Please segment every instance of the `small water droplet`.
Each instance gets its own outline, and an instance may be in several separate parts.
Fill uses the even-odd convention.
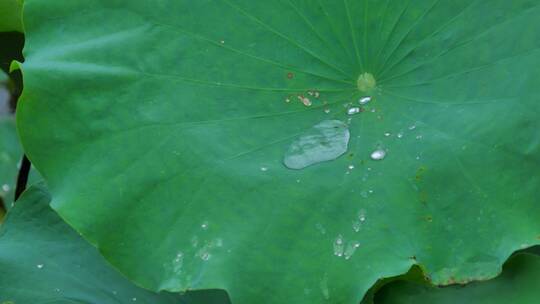
[[[417,135],[416,138],[417,139],[419,140],[423,138],[423,136],[421,135]]]
[[[54,292],[60,292],[60,289],[58,288],[53,289],[56,291]]]
[[[305,106],[311,106],[312,104],[312,103],[309,98],[302,96],[304,95],[299,95],[298,98]]]
[[[317,230],[322,234],[326,234],[326,229],[324,227],[321,223],[317,223],[316,226]]]
[[[345,259],[350,259],[360,245],[360,243],[356,241],[352,241],[348,242],[347,246],[344,252],[344,255]]]
[[[204,261],[208,261],[209,260],[211,255],[210,254],[209,252],[203,252],[200,257],[202,257],[200,258]]]
[[[325,110],[324,108],[324,112],[327,114],[330,113],[331,110],[327,108]]]
[[[201,224],[201,228],[205,230],[209,228],[208,227],[209,223],[206,221],[205,221]]]
[[[378,149],[371,153],[371,159],[376,160],[381,160],[385,158],[386,154],[386,152],[385,151],[381,149]]]
[[[328,285],[328,278],[326,273],[320,283],[320,288],[323,295],[324,299],[328,300],[330,297]]]
[[[400,131],[397,135],[398,138],[402,138],[403,137],[403,133],[401,132]]]
[[[10,190],[10,186],[8,184],[4,184],[2,185],[2,189],[4,192],[8,192]]]
[[[356,114],[360,112],[360,108],[358,107],[352,107],[347,110],[347,114],[352,115]]]
[[[260,168],[260,170],[264,172],[268,170],[268,168],[263,166],[263,167]]]
[[[365,210],[360,210],[358,214],[358,219],[362,222],[364,222],[366,219],[366,214]],[[372,193],[372,190],[370,190],[370,193]]]
[[[383,136],[387,137],[391,136],[391,133],[389,132],[387,132],[383,134],[385,135]]]
[[[355,166],[351,164],[352,165],[347,166],[349,167],[347,168],[351,170],[355,168]]]
[[[45,266],[43,264],[39,264],[35,266],[39,269],[41,269]]]
[[[224,44],[226,42],[224,40],[220,40],[220,44]]]
[[[416,129],[416,125],[414,124],[410,126],[409,125],[409,130],[412,130]]]
[[[191,239],[191,243],[193,247],[197,247],[199,242],[198,239],[198,237],[197,236],[193,236]]]
[[[376,110],[374,107],[373,110],[372,108],[370,112],[375,113],[376,111]]]
[[[137,299],[138,298],[134,297],[133,296],[132,301],[137,301]]]
[[[285,101],[287,103],[289,103],[290,102],[290,98],[286,98]]]
[[[361,222],[359,221],[353,221],[352,226],[353,231],[358,232],[361,230]]]
[[[320,95],[318,91],[308,91],[308,93],[307,91],[308,95],[312,96],[316,98],[319,98]]]
[[[117,295],[117,291],[115,290],[114,290],[111,292],[115,295]]]
[[[343,237],[340,235],[338,235],[335,240],[334,243],[333,247],[334,251],[334,255],[341,257],[343,254],[344,248],[344,244]]]
[[[363,97],[361,97],[358,102],[362,105],[364,105],[370,102],[372,98],[373,97],[367,96]]]

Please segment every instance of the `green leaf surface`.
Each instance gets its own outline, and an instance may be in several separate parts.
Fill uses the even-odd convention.
[[[455,285],[443,288],[432,287],[416,283],[403,281],[390,284],[386,286],[376,295],[376,304],[430,304],[434,303],[441,304],[452,304],[456,303],[465,304],[496,304],[503,303],[524,304],[537,303],[540,296],[540,290],[537,283],[540,279],[540,256],[528,254],[518,254],[510,259],[505,265],[502,275],[495,279],[484,282],[476,282],[463,286]]]
[[[22,12],[23,0],[0,0],[0,32],[4,32],[13,31],[23,32],[22,16]]]
[[[81,2],[30,0],[25,3],[26,60],[23,66],[25,82],[24,98],[18,110],[18,127],[26,152],[50,185],[53,208],[102,252],[107,259],[138,284],[154,290],[222,288],[228,291],[234,303],[358,303],[376,279],[404,274],[414,263],[420,265],[435,284],[447,284],[494,277],[513,250],[539,243],[540,129],[539,113],[540,59],[540,8],[536,0],[453,1],[295,0],[267,1],[238,0],[162,1],[158,2],[94,0]],[[316,125],[336,119],[348,125],[349,138],[345,155],[324,158],[324,151],[338,151],[346,132],[313,132]],[[310,143],[299,146],[318,161],[300,169],[288,169],[283,162],[295,143]]]
[[[163,304],[184,303],[180,296],[166,293],[159,295],[147,291],[134,285],[109,266],[96,250],[67,225],[59,217],[49,206],[50,197],[43,186],[39,184],[30,188],[21,196],[16,205],[9,213],[0,233],[0,303],[61,303],[110,304],[131,303]]]

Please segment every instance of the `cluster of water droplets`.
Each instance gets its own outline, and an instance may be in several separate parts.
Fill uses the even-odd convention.
[[[351,258],[355,252],[360,246],[359,242],[355,240],[346,241],[343,236],[340,233],[335,239],[333,245],[333,251],[335,256],[339,257],[343,257],[347,260]]]
[[[194,249],[196,249],[195,253],[195,257],[203,261],[209,261],[215,249],[223,247],[223,240],[220,238],[215,238],[208,240],[200,240],[198,236],[194,235],[191,239],[191,244]],[[200,225],[201,230],[205,231],[209,229],[210,223],[205,219]],[[173,264],[180,262],[176,260],[183,258],[183,256],[177,256]]]
[[[297,100],[302,104],[307,107],[309,107],[313,105],[313,101],[320,98],[320,92],[316,90],[309,90],[307,92],[295,95],[290,95],[285,98],[285,102],[288,103],[296,99]],[[293,75],[291,72],[289,75]]]

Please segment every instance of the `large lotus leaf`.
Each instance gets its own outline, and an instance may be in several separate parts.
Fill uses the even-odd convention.
[[[540,146],[539,96],[540,74],[540,7],[537,0],[450,1],[300,0],[263,1],[241,0],[112,1],[106,0],[72,1],[30,0],[25,3],[26,61],[23,66],[25,90],[17,121],[24,148],[51,186],[53,208],[102,251],[105,257],[136,283],[154,290],[222,288],[228,291],[234,303],[357,303],[378,278],[399,275],[418,263],[436,285],[494,277],[512,250],[539,242]]]
[[[86,242],[51,210],[48,204],[50,200],[48,193],[41,184],[30,188],[21,196],[16,205],[9,213],[0,233],[0,267],[2,275],[0,277],[0,303],[73,303],[102,304],[137,303],[162,304],[185,303],[181,296],[167,293],[158,295],[135,286],[110,267],[94,248]]]
[[[464,286],[453,286],[442,288],[433,287],[405,281],[393,283],[382,289],[377,295],[376,300],[378,304],[406,304],[410,303],[419,304],[430,304],[434,303],[441,304],[452,304],[456,303],[465,304],[496,304],[503,303],[524,304],[537,303],[540,296],[540,290],[537,283],[540,279],[540,257],[535,255],[527,254],[520,254],[513,257],[505,264],[503,274],[495,279],[484,282],[477,282]]]
[[[22,17],[22,12],[23,0],[0,0],[0,32],[11,31],[16,31],[23,32]]]

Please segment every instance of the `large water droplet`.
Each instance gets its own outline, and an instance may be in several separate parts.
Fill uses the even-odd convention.
[[[45,266],[43,264],[39,264],[35,266],[39,269],[41,269]]]
[[[360,108],[358,107],[352,107],[347,110],[347,114],[352,115],[356,114],[360,112]]]
[[[386,152],[385,151],[381,149],[378,149],[371,153],[371,159],[376,160],[381,160],[385,158],[386,154]]]
[[[358,102],[362,105],[364,105],[370,102],[372,98],[369,96],[364,96],[366,97],[361,97]]]
[[[10,186],[8,184],[4,184],[2,185],[2,189],[4,192],[8,192],[10,190]]]
[[[347,124],[337,120],[325,120],[312,127],[290,145],[284,156],[284,161],[285,166],[291,169],[302,169],[311,165],[336,159],[347,151],[350,135]]]

